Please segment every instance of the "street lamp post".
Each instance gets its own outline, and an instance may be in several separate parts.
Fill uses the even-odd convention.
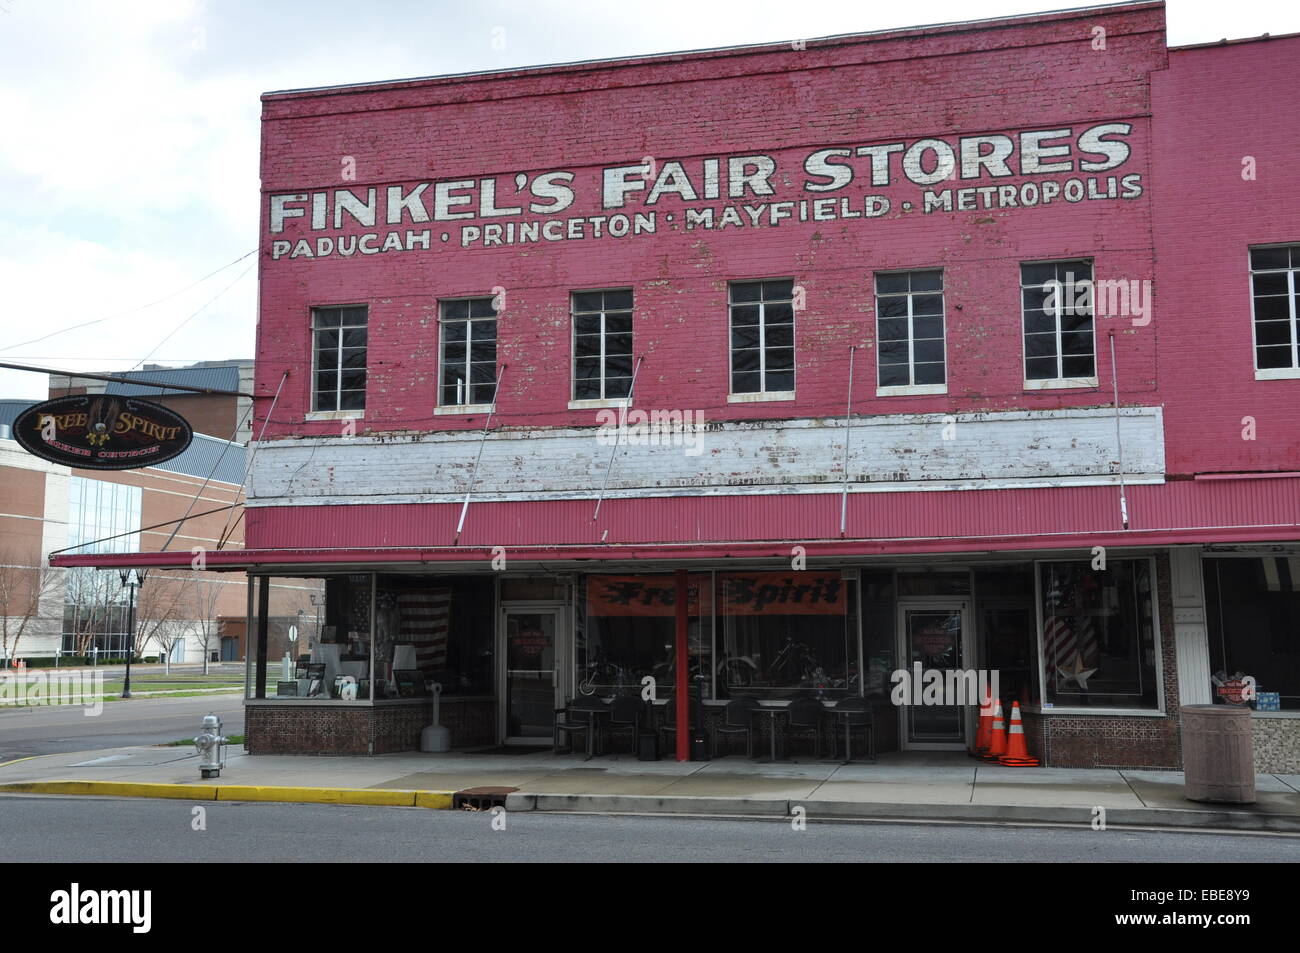
[[[137,591],[143,584],[147,571],[143,569],[130,568],[119,570],[119,575],[122,585],[129,590],[128,636],[124,682],[121,698],[132,698],[130,683],[131,660],[134,653],[136,598]]]

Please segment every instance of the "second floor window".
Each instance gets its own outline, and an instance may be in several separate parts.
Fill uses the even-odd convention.
[[[1250,249],[1250,253],[1256,370],[1260,372],[1282,372],[1279,376],[1300,370],[1300,245]]]
[[[792,278],[749,282],[734,282],[729,285],[731,378],[731,394],[794,393],[794,319]]]
[[[572,297],[574,370],[573,400],[620,399],[629,396],[633,371],[632,290],[612,290],[574,293]]]
[[[1053,261],[1021,264],[1021,279],[1025,382],[1031,386],[1057,382],[1066,386],[1090,386],[1096,384],[1092,282],[1092,263],[1087,260]]]
[[[497,361],[496,356],[497,328],[497,312],[491,297],[442,301],[440,308],[441,351],[440,370],[440,406],[491,405],[495,398]]]
[[[941,269],[903,273],[878,274],[876,278],[878,349],[878,387],[883,391],[894,387],[923,388],[930,393],[946,393],[945,331],[944,324],[943,275]]]
[[[367,360],[368,313],[366,307],[333,307],[312,309],[314,381],[312,411],[363,411],[365,407]]]

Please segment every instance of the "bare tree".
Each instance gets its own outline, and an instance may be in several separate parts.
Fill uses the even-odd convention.
[[[146,580],[137,590],[136,625],[132,649],[136,655],[141,655],[150,641],[157,643],[163,651],[165,671],[170,672],[170,656],[176,643],[184,638],[187,622],[190,580],[178,574],[156,571],[147,575]]]
[[[190,598],[187,624],[191,632],[202,647],[203,659],[203,673],[207,675],[212,646],[218,638],[217,626],[218,604],[221,592],[222,581],[197,573],[190,577]]]
[[[108,633],[115,618],[124,618],[124,592],[116,574],[97,570],[90,567],[77,567],[68,570],[66,576],[67,587],[65,601],[69,611],[69,623],[76,653],[83,656],[91,655],[97,635]]]
[[[58,572],[44,565],[30,566],[20,564],[9,549],[0,550],[0,651],[6,661],[16,658],[22,636],[35,627],[41,616],[41,603],[57,586],[60,579]]]

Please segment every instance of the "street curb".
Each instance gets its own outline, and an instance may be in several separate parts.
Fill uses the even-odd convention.
[[[1093,808],[1022,805],[933,804],[696,797],[663,797],[640,795],[590,795],[517,792],[507,796],[506,809],[511,812],[674,814],[789,817],[797,806],[807,819],[953,821],[1003,823],[1028,823],[1093,825]],[[1107,827],[1155,827],[1207,829],[1300,834],[1300,816],[1243,811],[1154,808],[1106,808],[1104,817]]]
[[[412,806],[438,810],[451,810],[454,792],[384,789],[328,788],[322,787],[179,784],[132,782],[65,780],[0,783],[0,793],[20,793],[226,801],[243,801],[384,806]]]

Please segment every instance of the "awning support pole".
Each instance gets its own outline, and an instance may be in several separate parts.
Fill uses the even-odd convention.
[[[470,498],[476,482],[482,454],[493,416],[495,412],[495,403],[507,364],[503,363],[498,370],[496,385],[494,389],[492,406],[486,418],[470,481],[468,485],[458,521],[453,545],[458,545],[462,532],[470,502]]]
[[[688,640],[689,634],[688,575],[686,570],[677,570],[675,574],[675,678],[673,703],[676,707],[675,716],[676,761],[681,762],[689,761],[689,701]]]
[[[258,609],[256,671],[254,691],[254,697],[259,699],[266,698],[266,684],[269,620],[269,577],[261,576],[258,580]]]
[[[851,412],[854,369],[855,346],[850,346],[850,362],[845,423],[843,471],[843,480],[839,534],[842,539],[846,534],[847,508],[847,497],[849,478],[849,449],[851,433]]]
[[[609,478],[618,448],[622,433],[626,426],[627,412],[632,406],[633,396],[638,372],[645,355],[643,355],[638,357],[629,387],[629,391],[620,415],[619,423],[615,433],[615,439],[598,499],[592,517],[593,523],[597,520],[607,487]]]
[[[1114,401],[1114,414],[1119,465],[1120,503],[1120,513],[1124,530],[1130,528],[1128,507],[1124,474],[1124,459],[1121,432],[1121,424],[1114,331],[1109,331],[1109,342],[1112,367],[1112,377]]]

